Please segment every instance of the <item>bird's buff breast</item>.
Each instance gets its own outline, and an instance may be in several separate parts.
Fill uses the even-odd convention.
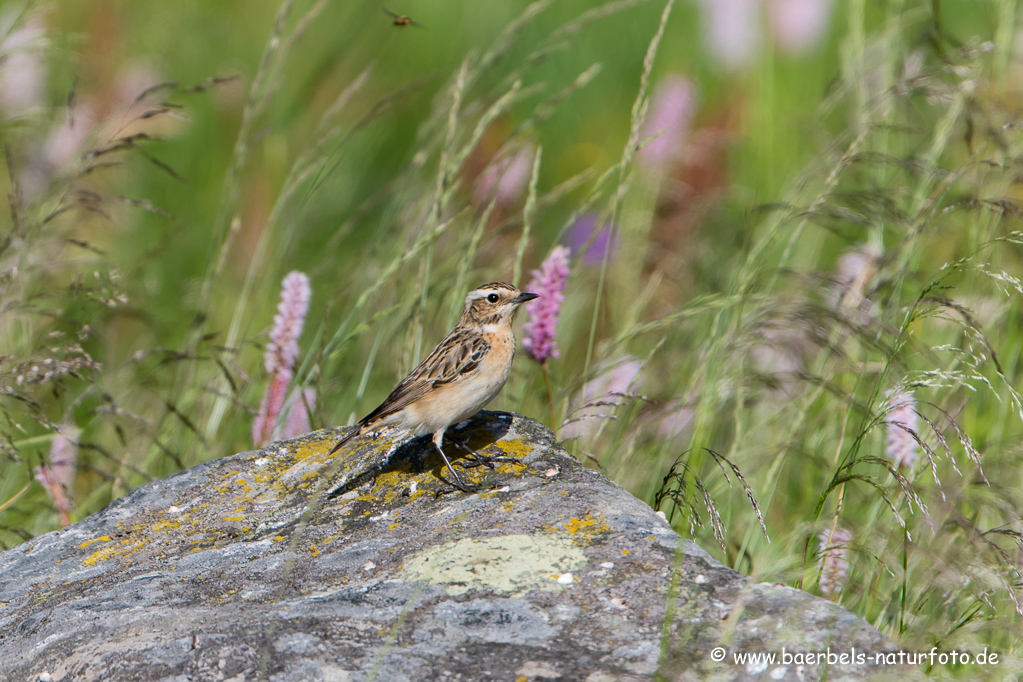
[[[416,436],[432,433],[467,419],[487,405],[501,391],[509,376],[512,358],[514,354],[514,337],[509,340],[495,339],[492,343],[490,362],[484,361],[474,374],[459,381],[437,387],[433,392],[405,410],[408,414],[403,426],[414,429]]]

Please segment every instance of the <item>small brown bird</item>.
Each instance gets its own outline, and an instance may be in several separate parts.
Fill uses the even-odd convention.
[[[511,324],[520,305],[537,298],[537,294],[520,292],[516,287],[502,283],[490,283],[471,291],[466,297],[462,316],[454,328],[423,362],[398,384],[384,402],[359,422],[358,428],[335,445],[331,455],[354,437],[384,427],[392,427],[410,431],[413,437],[433,434],[433,442],[460,489],[468,490],[442,450],[445,429],[474,415],[498,394],[508,379],[516,344]]]
[[[423,26],[413,20],[408,16],[399,15],[385,8],[384,9],[385,13],[392,17],[394,26],[407,26],[411,25],[423,28]]]

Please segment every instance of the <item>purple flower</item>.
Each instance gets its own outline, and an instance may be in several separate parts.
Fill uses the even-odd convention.
[[[289,383],[293,377],[294,369],[299,353],[298,339],[301,333],[311,294],[309,279],[304,273],[293,271],[283,279],[281,298],[270,336],[271,342],[266,349],[265,367],[270,379],[257,416],[253,424],[253,443],[260,448],[270,441],[278,418],[282,412]]]
[[[903,391],[897,390],[890,393],[887,398],[888,411],[886,429],[886,442],[885,455],[897,466],[904,466],[909,469],[915,464],[919,453],[919,445],[916,440],[918,431],[918,417],[915,406],[915,399],[912,391]]]
[[[791,53],[805,52],[817,46],[826,35],[833,3],[833,0],[768,0],[767,4],[773,33],[779,46],[785,51]]]
[[[611,225],[599,226],[599,215],[595,213],[587,213],[578,217],[567,230],[565,240],[570,248],[576,252],[581,251],[592,238],[592,242],[581,258],[584,265],[598,265],[602,264],[609,240],[611,238],[610,255],[613,255],[617,248],[619,239],[616,233],[612,239]]]
[[[651,112],[644,124],[640,139],[646,139],[655,135],[638,153],[637,159],[648,166],[663,167],[676,160],[683,148],[696,110],[696,86],[688,79],[680,75],[672,75],[662,80],[654,93]]]
[[[836,528],[833,533],[827,530],[821,532],[818,539],[820,546],[819,550],[821,574],[819,582],[819,586],[821,593],[829,597],[837,596],[847,583],[849,563],[847,559],[848,547],[852,539],[852,533],[842,528]]]
[[[539,299],[529,307],[530,319],[524,326],[523,346],[528,354],[536,361],[543,364],[550,358],[557,358],[559,354],[555,342],[556,328],[568,275],[570,271],[569,263],[570,249],[563,246],[556,246],[538,270],[534,270],[526,290],[539,294]]]

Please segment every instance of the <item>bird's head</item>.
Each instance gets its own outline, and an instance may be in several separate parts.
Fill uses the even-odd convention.
[[[470,292],[466,297],[463,314],[463,320],[472,321],[483,325],[510,322],[520,305],[539,297],[537,294],[521,292],[518,288],[508,284],[496,282],[484,285]]]

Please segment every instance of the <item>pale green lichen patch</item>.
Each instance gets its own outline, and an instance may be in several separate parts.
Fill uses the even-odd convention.
[[[485,591],[521,595],[533,589],[553,591],[565,588],[556,581],[559,575],[579,568],[587,563],[587,558],[581,549],[568,539],[557,537],[542,537],[520,534],[484,539],[466,538],[427,549],[411,557],[403,566],[402,573],[406,578],[447,586],[446,592],[451,595],[459,595],[474,589]]]

